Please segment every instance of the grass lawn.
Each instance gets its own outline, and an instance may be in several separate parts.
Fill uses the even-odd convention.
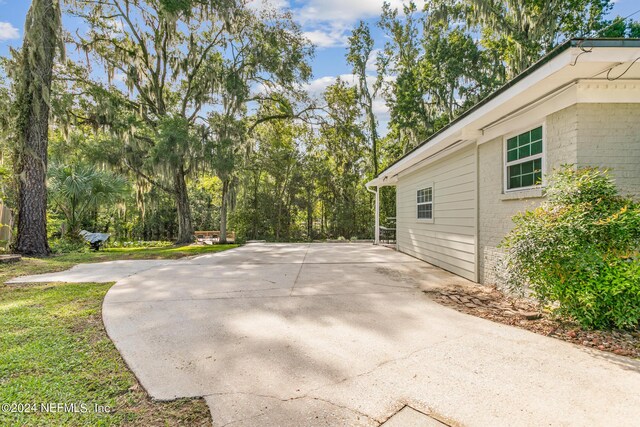
[[[120,260],[165,259],[176,259],[188,256],[193,256],[222,251],[237,247],[237,245],[186,245],[188,246],[149,248],[111,248],[95,252],[84,252],[56,255],[46,258],[24,258],[21,262],[9,264],[0,264],[0,284],[4,285],[5,281],[18,276],[53,272],[65,270],[76,264]]]
[[[152,401],[138,383],[107,336],[102,323],[101,312],[102,301],[111,284],[45,284],[5,285],[5,281],[15,276],[63,270],[77,263],[124,259],[176,258],[229,249],[236,245],[222,245],[132,249],[114,249],[93,253],[70,254],[41,259],[27,258],[18,263],[0,265],[0,404],[27,405],[0,409],[0,425],[181,425],[198,426],[211,424],[209,412],[204,401],[200,399],[187,399],[164,403]],[[108,413],[96,411],[94,404],[109,409]],[[67,412],[56,404],[75,404],[75,408],[67,407]],[[19,408],[23,412],[8,412]]]

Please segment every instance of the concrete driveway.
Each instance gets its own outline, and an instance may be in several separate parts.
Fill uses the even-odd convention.
[[[158,399],[204,396],[210,408],[215,425],[282,426],[351,425],[378,425],[390,419],[387,425],[405,425],[432,422],[421,413],[427,413],[451,425],[487,426],[504,425],[637,425],[640,415],[640,363],[462,314],[432,302],[420,290],[452,282],[465,285],[460,278],[387,248],[361,244],[257,244],[198,258],[159,265],[123,279],[111,288],[104,301],[103,316],[108,333],[149,394]]]

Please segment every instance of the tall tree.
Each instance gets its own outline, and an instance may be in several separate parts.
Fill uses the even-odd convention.
[[[517,75],[541,57],[558,43],[560,38],[585,36],[598,27],[612,6],[612,0],[463,0],[468,6],[468,17],[470,22],[481,26],[483,43],[488,48],[500,51],[508,67],[509,78]]]
[[[178,212],[179,244],[193,240],[193,230],[186,178],[203,170],[205,160],[212,165],[222,181],[222,242],[225,238],[228,192],[233,182],[234,156],[241,148],[248,126],[245,122],[248,105],[269,96],[269,91],[254,96],[250,90],[255,86],[286,88],[309,77],[310,71],[306,61],[309,47],[288,15],[254,11],[242,0],[229,0],[218,2],[195,0],[77,0],[75,12],[89,23],[91,30],[79,43],[82,48],[94,54],[104,64],[108,77],[117,74],[129,91],[124,92],[118,84],[103,86],[93,83],[95,116],[82,118],[101,126],[108,126],[125,141],[123,148],[125,162],[136,175],[172,195]]]
[[[302,170],[302,153],[298,144],[302,126],[294,124],[293,120],[274,120],[261,123],[255,130],[249,143],[249,159],[241,172],[243,176],[240,182],[243,187],[240,191],[240,200],[234,216],[236,230],[253,239],[269,237],[279,241],[297,237],[295,219],[299,208],[296,203],[304,181],[300,177]]]
[[[96,57],[103,64],[108,77],[113,78],[117,72],[127,90],[112,84],[105,86],[92,81],[94,111],[92,116],[80,118],[98,126],[108,127],[124,141],[122,149],[125,164],[140,178],[167,192],[174,199],[178,215],[178,243],[187,243],[193,240],[193,228],[186,182],[187,177],[194,172],[201,150],[202,127],[200,123],[200,112],[206,106],[212,106],[214,88],[218,81],[223,52],[232,29],[229,22],[242,5],[239,1],[231,0],[220,2],[177,0],[76,0],[73,12],[89,23],[89,31],[79,39],[79,46]],[[82,79],[87,83],[90,79],[86,76]]]
[[[595,29],[595,34],[601,37],[614,38],[640,38],[640,21],[635,21],[618,16],[612,20],[606,20],[601,22],[598,28]]]
[[[358,227],[363,223],[358,217],[358,205],[362,203],[367,206],[368,193],[363,188],[364,175],[366,167],[366,140],[361,129],[361,112],[357,102],[358,96],[356,88],[348,87],[343,80],[338,79],[335,84],[328,87],[325,92],[324,97],[327,107],[328,118],[320,129],[313,150],[319,151],[325,164],[326,173],[320,173],[324,180],[322,184],[327,193],[324,197],[326,204],[326,215],[329,219],[330,233],[335,237],[354,236],[365,232],[366,227]]]
[[[12,139],[11,126],[11,93],[10,88],[6,81],[6,77],[0,67],[0,203],[4,202],[6,205],[6,200],[8,196],[12,176],[11,171],[9,154],[11,145],[10,140]],[[0,227],[4,226],[0,223]]]
[[[446,10],[446,14],[442,14],[442,5],[450,2],[450,0],[434,0],[433,2],[425,4],[421,40],[420,77],[424,89],[429,111],[436,121],[435,130],[449,123],[460,113],[503,83],[505,78],[505,70],[501,58],[493,51],[481,48],[465,25],[465,8],[458,4],[450,4]]]
[[[455,0],[432,0],[420,11],[412,1],[404,6],[401,14],[398,9],[392,9],[388,2],[384,5],[379,24],[387,37],[385,47],[378,57],[378,83],[390,109],[390,130],[383,148],[385,161],[393,161],[452,120],[462,111],[503,82],[504,70],[501,60],[493,51],[481,48],[465,25],[467,7]]]
[[[434,125],[426,106],[424,98],[425,88],[421,86],[422,82],[419,78],[420,39],[419,11],[415,3],[411,1],[403,6],[401,14],[388,3],[384,3],[381,17],[378,23],[388,40],[377,61],[378,75],[377,83],[385,97],[391,115],[390,132],[391,136],[396,142],[401,155],[414,147],[432,131]],[[384,78],[391,77],[390,82]]]
[[[46,217],[47,197],[46,182],[50,92],[55,56],[64,52],[64,47],[61,41],[61,15],[58,0],[33,0],[26,19],[23,45],[21,51],[17,53],[17,65],[14,78],[16,85],[16,150],[14,162],[18,188],[18,205],[17,236],[13,247],[16,252],[27,255],[46,256],[50,251],[47,240]]]
[[[353,31],[349,39],[349,45],[346,58],[348,63],[352,66],[352,71],[358,79],[358,91],[360,99],[360,103],[365,111],[367,119],[367,125],[371,146],[373,174],[376,177],[378,173],[378,140],[377,121],[373,109],[373,99],[376,94],[370,91],[367,72],[367,66],[373,51],[373,42],[368,25],[361,20],[358,25]]]
[[[312,76],[308,60],[312,53],[312,47],[303,36],[301,30],[292,20],[290,15],[276,10],[264,10],[258,13],[245,8],[235,14],[231,26],[232,30],[221,67],[219,84],[215,87],[220,108],[209,115],[211,162],[214,170],[222,182],[222,200],[220,218],[220,242],[226,242],[228,204],[230,191],[240,159],[238,155],[246,151],[246,142],[251,131],[261,123],[272,120],[291,119],[307,112],[309,108],[294,113],[294,101],[304,99],[300,87]],[[268,104],[272,108],[260,108]]]

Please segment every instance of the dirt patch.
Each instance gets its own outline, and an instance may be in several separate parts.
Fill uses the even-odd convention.
[[[580,326],[572,322],[558,320],[539,306],[536,301],[508,296],[494,287],[487,287],[463,288],[457,287],[424,292],[437,302],[465,313],[497,322],[526,329],[539,334],[556,338],[576,344],[634,358],[640,358],[640,330],[585,331]]]
[[[129,389],[129,393],[118,398],[119,407],[115,410],[126,410],[131,418],[127,425],[138,426],[150,426],[185,425],[196,427],[203,427],[212,425],[211,417],[206,403],[203,398],[185,399],[180,399],[169,402],[158,402],[151,400],[138,383]]]
[[[20,255],[16,255],[0,254],[0,264],[11,263],[18,262],[22,259]]]

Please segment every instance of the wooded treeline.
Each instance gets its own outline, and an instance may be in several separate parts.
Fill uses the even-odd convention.
[[[306,85],[312,78],[310,62],[315,50],[287,10],[253,7],[245,0],[70,0],[62,3],[62,12],[82,22],[88,29],[72,33],[54,25],[56,36],[66,44],[67,58],[57,58],[50,91],[41,94],[50,112],[48,157],[48,237],[73,238],[80,229],[114,233],[114,240],[174,240],[180,243],[192,241],[194,230],[234,230],[240,238],[284,241],[335,238],[371,238],[373,234],[373,198],[363,185],[377,173],[569,37],[640,37],[640,25],[628,19],[606,19],[613,3],[609,0],[429,0],[422,10],[410,1],[399,11],[386,3],[376,25],[383,37],[375,43],[370,26],[362,21],[352,31],[344,56],[353,73],[353,81],[336,79],[317,100],[309,96]],[[19,207],[19,185],[28,185],[19,169],[24,148],[16,122],[21,113],[26,61],[18,50],[4,60],[0,86],[0,146],[4,159],[0,171],[2,197],[10,206]],[[383,221],[395,211],[393,191],[383,191]],[[386,134],[377,119],[380,99],[390,108]]]

